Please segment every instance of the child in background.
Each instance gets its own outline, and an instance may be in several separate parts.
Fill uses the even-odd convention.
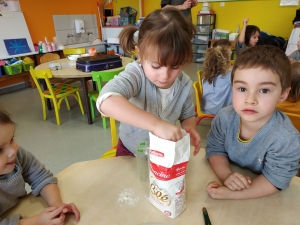
[[[235,51],[236,49],[236,55],[237,57],[244,51],[249,47],[252,47],[256,45],[259,39],[260,31],[260,30],[257,26],[251,25],[247,25],[249,20],[248,18],[244,18],[243,23],[243,27],[237,39],[236,44]]]
[[[287,100],[280,104],[277,104],[277,109],[281,110],[281,111],[290,113],[299,114],[300,116],[300,62],[296,62],[291,65],[292,70],[291,77],[291,89],[289,93]]]
[[[27,193],[25,189],[25,182],[29,184],[32,188],[32,194],[36,196],[40,194],[50,207],[47,208],[39,214],[35,216],[23,219],[21,215],[14,215],[9,218],[0,217],[0,225],[33,225],[64,224],[65,213],[74,213],[76,221],[80,220],[80,214],[74,203],[68,204],[63,203],[60,194],[57,184],[57,179],[53,177],[52,173],[48,170],[29,152],[18,146],[18,144],[14,138],[15,128],[15,124],[6,113],[0,110],[0,216],[6,211],[17,204],[21,197],[25,196]]]
[[[179,10],[170,7],[160,10],[155,10],[145,18],[138,31],[136,26],[126,26],[119,35],[120,43],[125,52],[129,53],[136,49],[139,59],[127,65],[125,70],[104,86],[97,101],[97,108],[102,114],[115,118],[121,122],[117,150],[117,156],[122,155],[134,155],[140,142],[149,140],[149,131],[161,138],[176,142],[182,138],[181,129],[175,125],[176,121],[180,120],[182,128],[190,134],[191,142],[195,147],[194,154],[197,154],[200,148],[200,137],[196,130],[196,121],[194,117],[194,107],[192,99],[192,82],[187,74],[182,71],[183,66],[187,63],[192,62],[193,58],[191,41],[195,33],[195,27],[191,22],[183,17]],[[138,40],[133,38],[138,36]]]
[[[298,49],[296,50],[288,56],[289,59],[291,63],[294,63],[300,60],[300,39],[297,43],[297,47]]]
[[[299,134],[287,116],[276,108],[276,104],[284,102],[288,96],[291,84],[291,69],[289,60],[282,50],[274,46],[268,45],[256,46],[248,49],[237,58],[233,67],[231,80],[232,80],[233,91],[232,106],[221,109],[212,122],[211,130],[208,135],[206,151],[206,155],[214,171],[222,183],[221,185],[215,181],[208,184],[207,191],[212,198],[221,199],[244,199],[257,198],[273,194],[288,187],[293,176],[295,176],[299,167],[300,149],[300,139]],[[240,173],[232,171],[229,165],[229,160],[258,174],[256,178],[252,179]]]
[[[203,66],[203,74],[202,85],[203,91],[201,103],[201,111],[207,114],[212,114],[216,115],[218,111],[222,108],[232,104],[232,100],[231,75],[231,68],[230,57],[232,52],[231,49],[231,43],[226,39],[220,39],[215,42],[212,48],[208,49],[206,53],[206,57]]]

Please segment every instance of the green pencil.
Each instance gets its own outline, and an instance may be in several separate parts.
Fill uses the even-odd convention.
[[[207,211],[205,207],[203,207],[203,210],[202,208],[205,223],[205,225],[212,225],[210,221],[210,219]]]

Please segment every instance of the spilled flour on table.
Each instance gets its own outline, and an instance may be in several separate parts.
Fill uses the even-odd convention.
[[[124,208],[133,207],[135,205],[139,198],[134,192],[132,189],[124,189],[123,192],[122,190],[118,196],[118,203],[120,207],[126,209]]]

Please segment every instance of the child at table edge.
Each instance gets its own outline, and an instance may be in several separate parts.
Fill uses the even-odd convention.
[[[119,36],[120,44],[124,51],[128,53],[136,50],[139,58],[140,59],[128,64],[123,72],[116,76],[105,85],[101,91],[96,104],[98,109],[101,113],[121,121],[119,132],[119,138],[116,155],[134,155],[140,142],[149,140],[149,131],[161,138],[175,142],[183,138],[180,127],[176,126],[176,121],[180,120],[182,128],[186,130],[190,135],[191,144],[195,146],[194,154],[197,154],[200,149],[200,136],[196,129],[196,121],[194,117],[194,105],[192,99],[193,92],[191,78],[181,70],[186,63],[191,62],[193,58],[191,40],[195,33],[195,26],[181,14],[179,10],[169,7],[161,10],[155,10],[146,17],[138,30],[136,26],[125,26]]]
[[[288,188],[290,181],[297,173],[299,166],[300,151],[299,134],[287,116],[276,108],[276,103],[284,102],[289,93],[291,84],[291,68],[289,60],[282,50],[276,47],[267,45],[265,46],[256,46],[248,49],[238,57],[233,67],[231,80],[233,87],[233,105],[222,109],[219,112],[212,122],[211,128],[207,140],[206,155],[214,171],[222,183],[222,185],[215,181],[209,183],[206,189],[212,198],[221,199],[245,199],[262,197],[276,193],[280,190]],[[229,160],[234,162],[243,167],[248,168],[259,175],[252,180],[248,177],[236,172],[232,171],[229,165]]]
[[[79,221],[80,217],[80,213],[73,203],[67,204],[63,203],[60,194],[57,184],[57,179],[29,152],[18,146],[18,144],[14,138],[15,128],[15,124],[11,119],[8,114],[1,110],[0,111],[0,218],[0,225],[33,225],[64,224],[65,213],[74,213],[76,221]],[[25,187],[25,182],[31,186],[32,190],[32,194],[36,196],[41,195],[49,207],[47,208],[39,214],[28,218],[23,218],[19,213],[8,218],[3,218],[2,214],[17,204],[21,198],[27,194]]]

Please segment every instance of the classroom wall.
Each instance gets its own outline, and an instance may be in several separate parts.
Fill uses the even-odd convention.
[[[296,15],[296,11],[299,6],[279,6],[280,0],[271,0],[267,1],[261,0],[263,1],[247,1],[225,2],[225,7],[220,7],[220,2],[211,3],[211,9],[213,9],[217,15],[216,28],[228,30],[235,33],[236,26],[240,23],[240,30],[242,27],[242,22],[244,17],[248,17],[250,19],[249,23],[257,26],[263,31],[277,36],[281,36],[288,39],[293,28],[292,21]],[[144,0],[144,9],[145,15],[147,15],[154,10],[160,7],[160,0]],[[197,13],[202,7],[202,3],[198,3],[198,5],[192,9],[192,19],[194,24],[196,21],[196,17]]]
[[[21,9],[23,13],[31,36],[33,43],[36,43],[41,40],[43,41],[46,36],[50,42],[55,35],[56,37],[52,15],[60,15],[83,14],[97,14],[97,21],[99,21],[98,15],[97,1],[94,0],[62,0],[54,0],[50,1],[46,0],[19,0],[20,2]],[[138,10],[139,8],[139,0],[132,0],[128,1],[124,0],[115,0],[113,7],[115,11],[114,14],[115,16],[119,12],[121,7],[130,6]],[[100,29],[98,32],[100,37],[101,37]],[[100,4],[103,1],[98,1]],[[138,14],[137,19],[140,18]],[[107,5],[106,8],[110,8]]]

